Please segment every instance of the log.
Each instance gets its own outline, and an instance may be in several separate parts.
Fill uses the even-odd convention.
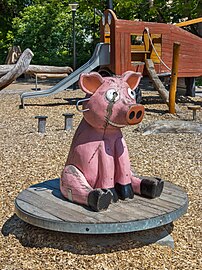
[[[12,69],[6,73],[3,77],[0,78],[0,90],[1,90],[7,86],[11,83],[22,74],[26,71],[29,65],[34,54],[33,54],[31,50],[27,48],[22,54],[19,59],[17,63],[14,65],[12,65]]]
[[[34,75],[41,79],[42,79],[57,78],[55,79],[63,78],[69,75],[67,74],[69,73],[35,73]]]
[[[59,74],[65,74],[65,73],[69,74],[73,72],[72,68],[67,66],[61,67],[56,66],[52,66],[34,65],[29,65],[29,66],[25,72],[27,74],[33,75],[37,73],[37,74],[41,73]],[[0,76],[4,75],[12,69],[14,65],[0,65]]]
[[[169,106],[169,93],[165,88],[163,84],[159,78],[155,70],[154,64],[152,60],[150,59],[146,59],[145,61],[148,74],[155,88],[159,93],[159,94],[166,104]],[[176,112],[180,112],[179,106],[175,103],[175,108]]]

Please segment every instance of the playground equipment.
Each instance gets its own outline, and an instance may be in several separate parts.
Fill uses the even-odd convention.
[[[117,18],[114,12],[110,10],[105,10],[101,23],[101,42],[109,42],[111,47],[110,62],[111,64],[101,68],[109,71],[115,74],[121,74],[127,70],[140,71],[147,75],[147,71],[145,65],[145,59],[151,59],[154,63],[155,69],[158,74],[170,73],[172,66],[172,51],[174,42],[178,42],[181,44],[178,77],[197,77],[202,75],[202,52],[200,49],[202,45],[202,40],[201,38],[174,25],[161,23],[123,20]]]
[[[121,127],[137,124],[142,121],[144,113],[144,108],[141,104],[136,104],[135,89],[137,88],[141,78],[141,74],[130,71],[123,73],[120,78],[116,77],[108,77],[104,78],[98,73],[82,74],[80,78],[80,87],[88,97],[83,100],[83,118],[74,136],[66,164],[61,177],[60,187],[63,196],[71,201],[89,206],[96,211],[106,210],[111,202],[115,202],[119,199],[133,198],[134,193],[146,196],[152,198],[160,196],[163,188],[163,181],[158,178],[137,178],[131,171],[127,147],[121,132]]]
[[[21,95],[21,104],[24,108],[24,99],[29,98],[42,97],[57,93],[61,91],[65,90],[78,80],[81,73],[86,73],[97,68],[101,74],[109,76],[114,75],[120,75],[126,71],[131,70],[136,72],[140,72],[144,75],[148,75],[147,67],[144,62],[149,59],[154,63],[155,71],[159,76],[170,76],[172,67],[173,42],[177,42],[181,45],[180,49],[179,60],[178,77],[186,78],[187,88],[187,94],[192,96],[194,95],[193,78],[202,75],[202,51],[199,49],[202,45],[202,39],[182,29],[177,25],[149,22],[122,20],[117,18],[115,14],[112,10],[106,10],[104,13],[100,23],[101,43],[97,44],[94,54],[88,62],[72,73],[69,77],[64,79],[53,87],[49,89],[40,91],[33,93],[28,92]],[[195,20],[190,23],[196,23],[201,20]]]
[[[22,94],[21,97],[21,105],[23,109],[24,107],[24,99],[28,98],[43,97],[58,93],[62,91],[67,89],[76,82],[77,82],[81,73],[86,73],[91,71],[100,66],[109,64],[110,59],[109,58],[110,52],[109,54],[110,48],[109,44],[105,43],[98,43],[93,54],[89,61],[79,68],[72,73],[67,77],[62,80],[57,84],[49,89],[35,92],[27,92]]]
[[[119,128],[129,125],[138,124],[142,120],[144,112],[144,106],[136,104],[135,91],[140,81],[141,75],[130,70],[118,77],[103,77],[97,72],[82,74],[80,78],[80,86],[87,96],[83,100],[83,106],[82,111],[84,116],[74,136],[66,164],[60,179],[55,179],[34,185],[21,192],[15,200],[15,210],[17,215],[26,222],[40,227],[57,231],[90,234],[104,234],[140,231],[162,226],[175,220],[187,211],[188,199],[186,193],[180,188],[159,178],[139,176],[131,171],[127,147]],[[163,237],[167,237],[169,233],[165,231]],[[163,236],[156,235],[157,239]]]

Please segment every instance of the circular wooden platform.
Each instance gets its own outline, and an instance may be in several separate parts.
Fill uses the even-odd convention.
[[[165,186],[160,198],[150,199],[144,198],[136,195],[133,200],[121,201],[110,205],[108,210],[103,212],[93,212],[87,207],[75,204],[68,201],[61,195],[59,188],[59,179],[53,179],[32,186],[21,192],[15,200],[15,211],[19,218],[33,225],[47,229],[58,231],[73,233],[92,234],[103,234],[120,233],[144,230],[161,226],[169,223],[177,219],[187,211],[188,203],[188,198],[183,189],[169,182],[165,182]]]

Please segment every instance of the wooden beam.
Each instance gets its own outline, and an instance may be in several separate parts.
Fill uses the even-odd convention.
[[[58,79],[67,77],[68,75],[68,73],[37,73],[33,74],[36,76],[36,74],[38,78],[42,79],[57,78],[55,79],[59,78]]]
[[[175,26],[182,27],[187,26],[193,24],[201,23],[202,21],[202,17],[196,19],[185,21],[186,22],[182,22],[175,24]]]
[[[33,56],[34,55],[30,49],[26,49],[22,54],[19,59],[18,61],[14,66],[13,64],[13,68],[7,72],[4,76],[0,78],[0,90],[1,90],[7,86],[11,83],[22,74],[26,71],[30,63]]]
[[[169,97],[169,112],[173,114],[175,113],[175,102],[176,98],[177,80],[178,74],[179,58],[180,44],[179,42],[175,42],[173,45],[173,50],[172,67],[171,82],[170,86]]]
[[[145,61],[148,74],[155,88],[159,93],[159,94],[165,103],[169,106],[169,93],[165,88],[163,84],[159,78],[155,70],[154,64],[152,60],[150,59],[146,59]],[[180,110],[176,103],[175,105],[175,108],[177,112],[180,112]]]

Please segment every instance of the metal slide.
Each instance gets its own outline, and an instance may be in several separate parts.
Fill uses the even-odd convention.
[[[27,98],[43,97],[58,93],[64,90],[66,90],[72,85],[79,80],[79,78],[80,74],[84,72],[87,73],[95,69],[96,67],[110,64],[110,44],[104,43],[98,43],[92,56],[89,61],[62,80],[54,86],[49,89],[37,91],[35,92],[26,92],[21,95],[21,107],[24,108],[24,99]]]

